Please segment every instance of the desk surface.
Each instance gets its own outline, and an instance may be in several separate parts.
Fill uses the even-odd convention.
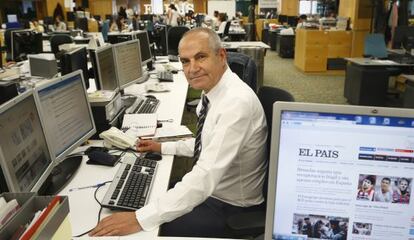
[[[410,64],[398,63],[391,60],[379,60],[367,58],[345,58],[347,61],[358,65],[370,67],[369,66],[375,67],[384,66],[398,66],[402,67],[407,66],[414,66],[414,64]]]
[[[85,159],[81,166],[73,179],[59,194],[68,196],[70,207],[70,221],[72,225],[72,232],[73,236],[83,233],[92,228],[96,225],[99,209],[99,205],[94,199],[94,193],[95,189],[86,189],[69,192],[69,189],[77,187],[92,185],[112,180],[120,165],[120,163],[114,167],[87,165]],[[180,125],[188,86],[187,82],[182,71],[179,71],[174,77],[174,82],[170,83],[163,83],[171,89],[171,92],[157,93],[150,93],[161,100],[157,111],[158,119],[173,119],[173,123],[162,123],[165,124],[173,124]],[[166,191],[169,182],[169,178],[172,167],[173,159],[173,155],[163,155],[163,159],[159,163],[158,169],[154,179],[154,184],[149,196],[149,201],[153,200]],[[121,238],[123,239],[158,239],[158,229],[147,232],[144,231]],[[145,85],[147,82],[142,84],[135,84],[125,89],[125,94],[145,94]],[[97,199],[102,200],[110,184],[107,184],[97,191]],[[104,208],[101,215],[101,219],[109,215],[113,212]],[[177,63],[168,63],[180,70],[181,64]],[[93,145],[97,145],[102,144],[102,141],[91,141]],[[157,79],[150,78],[148,82],[158,82]],[[162,66],[156,65],[157,69],[162,70]],[[83,151],[84,149],[80,148],[76,151]],[[118,239],[121,237],[116,237],[108,239]]]
[[[261,47],[266,49],[270,49],[270,46],[260,41],[245,41],[241,42],[223,42],[222,44],[224,48],[229,49],[235,49],[241,47]]]

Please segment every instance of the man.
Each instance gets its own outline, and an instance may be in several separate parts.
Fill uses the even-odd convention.
[[[198,124],[199,130],[195,139],[160,144],[154,141],[141,141],[137,147],[138,151],[154,151],[166,154],[173,154],[189,156],[194,156],[195,164],[192,170],[184,176],[182,180],[164,194],[144,207],[134,212],[116,213],[102,220],[90,234],[94,236],[115,235],[123,235],[145,230],[151,230],[165,223],[162,227],[162,235],[209,237],[225,237],[225,220],[229,215],[258,209],[263,201],[262,190],[266,166],[265,158],[267,129],[264,113],[260,103],[254,92],[231,71],[227,65],[225,50],[221,46],[220,38],[211,29],[203,28],[195,28],[185,34],[179,44],[179,52],[185,76],[191,87],[202,90],[202,100],[197,108],[199,119]]]
[[[307,235],[309,237],[313,237],[313,227],[309,217],[305,217],[304,219],[305,223],[303,228],[302,230],[302,234]]]
[[[376,191],[374,195],[374,201],[381,202],[391,202],[392,200],[392,194],[390,188],[391,179],[387,177],[384,177],[381,181],[381,186],[380,191]]]
[[[358,192],[357,195],[357,200],[366,200],[371,201],[373,200],[374,192],[373,186],[375,185],[375,176],[370,175],[366,177],[365,177],[362,182],[361,187]]]
[[[397,190],[393,192],[393,194],[392,198],[393,198],[392,202],[394,203],[398,203],[409,204],[410,198],[410,193],[408,188],[409,186],[409,180],[406,178],[400,178],[398,181],[398,188]]]

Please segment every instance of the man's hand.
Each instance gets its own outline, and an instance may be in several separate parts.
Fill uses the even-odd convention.
[[[138,152],[146,152],[150,151],[151,152],[156,152],[160,153],[161,151],[161,143],[151,140],[144,140],[140,139],[137,143],[136,148]]]
[[[136,218],[135,212],[118,212],[120,213],[115,213],[101,220],[97,226],[89,233],[89,236],[120,236],[138,232],[142,230],[142,228],[138,222]]]

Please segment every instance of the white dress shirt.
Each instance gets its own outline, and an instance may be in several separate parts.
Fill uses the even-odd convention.
[[[208,111],[202,132],[202,150],[198,161],[191,171],[184,176],[181,182],[154,201],[136,211],[137,219],[144,230],[152,230],[165,222],[169,222],[187,213],[211,196],[222,201],[236,206],[247,207],[259,204],[263,202],[262,190],[266,167],[266,149],[267,127],[264,112],[260,102],[252,89],[227,67],[220,81],[206,95],[209,100]],[[162,143],[162,153],[189,156],[193,157],[195,138],[183,141]],[[201,109],[201,101],[196,110],[198,115]]]

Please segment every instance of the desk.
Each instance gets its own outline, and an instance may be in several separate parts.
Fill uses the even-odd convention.
[[[402,64],[386,60],[375,60],[364,58],[345,58],[348,62],[346,70],[344,91],[344,95],[350,104],[374,106],[385,106],[386,102],[386,97],[388,86],[388,80],[391,72],[386,67],[406,68],[414,66],[414,64]]]
[[[96,189],[87,189],[69,192],[70,188],[92,185],[112,180],[120,165],[111,168],[103,166],[87,165],[85,159],[81,166],[73,179],[59,194],[68,196],[70,207],[70,221],[72,225],[72,235],[78,235],[96,226],[99,206],[94,199],[93,194]],[[174,123],[162,123],[165,124],[180,124],[188,86],[187,82],[182,71],[179,71],[174,77],[174,82],[165,84],[169,86],[172,91],[163,93],[151,93],[161,100],[160,105],[157,111],[158,119],[173,119]],[[155,199],[167,190],[168,183],[173,161],[173,155],[163,155],[163,159],[159,163],[157,172],[154,179],[154,185],[149,196],[150,201]],[[158,233],[158,229],[147,232],[144,231],[124,237],[126,239],[157,239]],[[125,89],[125,94],[141,94],[145,93],[145,83],[141,84],[135,84]],[[97,192],[97,199],[102,200],[109,186],[109,183]],[[102,214],[102,218],[111,214],[113,212],[107,209],[103,209]],[[175,67],[181,68],[180,63],[169,63]],[[92,144],[97,145],[102,144],[102,141],[92,141]],[[155,82],[159,80],[150,78],[147,82]],[[160,65],[156,65],[156,69],[160,69]],[[79,147],[78,151],[84,150]],[[112,239],[118,239],[121,237],[116,237]]]

